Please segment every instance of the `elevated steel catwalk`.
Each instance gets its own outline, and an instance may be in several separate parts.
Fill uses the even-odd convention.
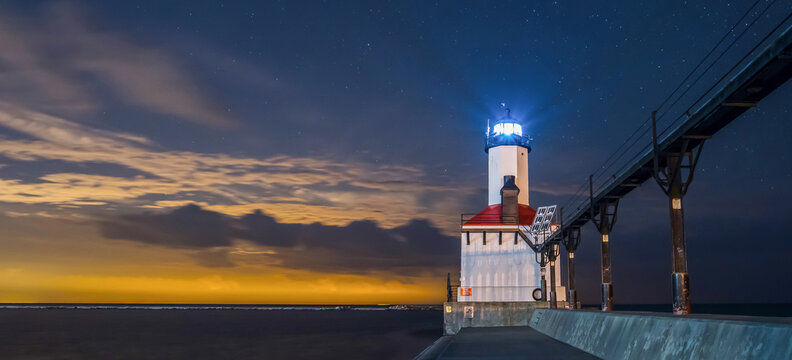
[[[688,119],[674,129],[665,137],[658,140],[658,152],[679,152],[684,142],[688,141],[688,149],[692,149],[710,136],[716,133],[767,96],[792,77],[792,27],[785,30],[779,37],[760,53],[705,103],[690,115]],[[593,196],[594,217],[598,215],[600,202],[623,197],[636,187],[652,177],[654,154],[651,147],[623,171],[615,175],[613,180]],[[560,234],[569,227],[579,227],[590,221],[592,204],[587,204],[574,211],[571,217],[565,218],[562,230],[554,234]],[[660,159],[662,165],[666,159]]]

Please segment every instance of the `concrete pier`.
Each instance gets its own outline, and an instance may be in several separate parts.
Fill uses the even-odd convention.
[[[597,357],[552,338],[528,327],[500,327],[496,328],[464,328],[455,336],[444,336],[414,359],[418,360],[441,359],[538,359],[549,360],[554,359],[577,360],[599,359]]]
[[[444,307],[444,336],[416,359],[460,359],[551,358],[656,359],[792,359],[792,318],[778,318],[720,315],[689,315],[681,317],[662,313],[612,312],[548,309],[546,303],[537,302],[509,303],[446,303]]]
[[[590,311],[576,311],[536,309],[532,314],[529,326],[537,331],[592,354],[605,359],[792,359],[792,319],[740,316],[710,315],[690,315],[682,317],[658,313],[631,313],[625,312],[605,313]]]
[[[481,327],[494,327],[527,326],[534,310],[538,308],[548,308],[548,302],[448,302],[444,304],[444,335],[456,335],[462,328]]]

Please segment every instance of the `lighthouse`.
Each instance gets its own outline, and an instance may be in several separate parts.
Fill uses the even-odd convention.
[[[541,256],[532,247],[529,233],[537,213],[529,204],[529,154],[532,150],[530,138],[523,123],[511,116],[509,109],[505,109],[505,115],[487,126],[484,149],[488,159],[488,206],[478,213],[462,215],[461,234],[461,256],[460,285],[457,295],[458,302],[521,302],[546,301],[548,290],[543,280],[547,270],[539,260]],[[556,286],[557,301],[565,301],[563,286]],[[555,278],[560,279],[560,267],[555,267]]]

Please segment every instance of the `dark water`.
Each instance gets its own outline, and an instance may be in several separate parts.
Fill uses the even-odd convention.
[[[0,309],[0,359],[294,359],[410,359],[442,335],[442,311],[290,310],[176,310],[106,309],[5,309]]]

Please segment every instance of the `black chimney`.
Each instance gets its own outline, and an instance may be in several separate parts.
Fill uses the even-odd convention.
[[[518,208],[518,195],[520,190],[515,183],[515,176],[506,175],[508,176],[504,176],[504,184],[500,191],[502,208],[501,219],[501,224],[518,224],[518,219],[519,215]]]

